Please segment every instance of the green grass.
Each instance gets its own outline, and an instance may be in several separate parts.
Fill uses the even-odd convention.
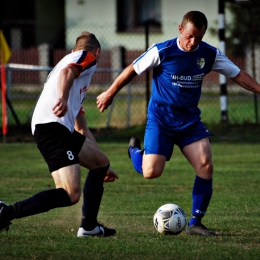
[[[0,241],[1,245],[0,260],[39,259],[45,260],[72,259],[143,259],[147,260],[172,259],[259,259],[260,251],[260,203],[259,196],[260,176],[259,172],[260,164],[259,158],[260,142],[258,126],[253,126],[242,129],[238,127],[223,126],[215,129],[218,135],[212,138],[213,161],[215,166],[214,181],[214,192],[210,206],[204,220],[204,224],[219,233],[218,237],[194,237],[186,236],[184,232],[177,236],[167,236],[159,234],[153,226],[153,214],[160,205],[170,202],[179,204],[189,216],[191,203],[191,191],[194,179],[194,172],[177,147],[171,160],[167,163],[164,173],[160,178],[153,180],[145,180],[138,174],[134,172],[126,153],[128,130],[123,132],[120,141],[117,133],[118,141],[102,142],[102,136],[97,136],[100,148],[108,155],[111,161],[111,165],[119,175],[120,179],[113,183],[106,183],[102,204],[100,208],[99,219],[107,225],[117,229],[116,237],[109,238],[96,238],[84,239],[76,238],[76,234],[80,221],[81,203],[68,208],[56,209],[42,214],[21,219],[14,220],[8,233],[0,233]],[[53,182],[46,165],[34,143],[10,143],[0,145],[1,170],[0,199],[9,203],[24,199],[44,189],[54,188]],[[86,169],[82,168],[82,183],[87,173]],[[142,133],[143,127],[129,130]]]

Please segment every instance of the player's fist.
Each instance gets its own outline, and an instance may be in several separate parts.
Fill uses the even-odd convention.
[[[67,106],[67,101],[64,99],[61,98],[57,99],[57,100],[54,106],[53,107],[53,112],[57,117],[61,117],[65,115],[68,109]]]
[[[106,175],[104,179],[104,182],[113,182],[117,179],[119,178],[117,174],[116,174],[112,168],[108,168],[110,169],[108,170]]]

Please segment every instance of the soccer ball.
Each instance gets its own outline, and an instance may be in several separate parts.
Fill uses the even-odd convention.
[[[158,232],[163,234],[176,235],[180,234],[185,227],[186,225],[186,215],[183,209],[177,205],[175,204],[167,204],[163,205],[155,212],[153,220],[154,224],[155,227]]]

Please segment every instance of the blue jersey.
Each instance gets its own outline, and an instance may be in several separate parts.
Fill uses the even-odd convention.
[[[201,94],[201,87],[204,76],[212,70],[219,72],[228,77],[233,77],[237,75],[240,70],[218,50],[214,47],[202,41],[196,50],[189,52],[182,50],[178,43],[178,37],[164,42],[155,44],[142,55],[133,62],[134,68],[138,75],[153,67],[152,88],[152,95],[149,103],[148,114],[148,120],[155,120],[160,124],[168,128],[175,130],[182,130],[190,125],[200,121],[200,110],[198,106]]]

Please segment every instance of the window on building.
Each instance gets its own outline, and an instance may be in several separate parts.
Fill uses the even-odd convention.
[[[143,32],[144,28],[147,23],[149,24],[149,30],[152,32],[161,32],[161,0],[117,0],[117,32]]]

